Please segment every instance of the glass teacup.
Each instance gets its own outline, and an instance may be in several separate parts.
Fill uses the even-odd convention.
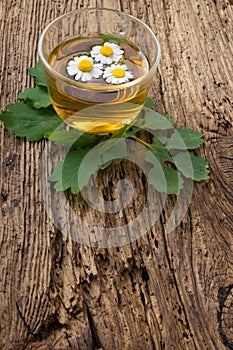
[[[160,59],[160,45],[155,34],[146,24],[130,15],[115,10],[92,8],[65,14],[51,22],[44,30],[39,41],[39,54],[43,67],[51,100],[54,108],[60,117],[69,125],[79,130],[91,133],[108,133],[119,129],[133,121],[142,109],[150,87],[152,79]]]

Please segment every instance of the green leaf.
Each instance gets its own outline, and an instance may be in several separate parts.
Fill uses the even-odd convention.
[[[153,151],[148,151],[150,152],[146,152],[146,158],[153,166],[148,173],[148,179],[150,184],[158,191],[162,193],[164,192],[170,194],[178,194],[182,188],[183,186],[183,181],[181,177],[179,172],[175,169],[168,167],[162,163],[161,162],[154,154]]]
[[[209,179],[209,175],[208,164],[206,160],[201,156],[196,156],[194,153],[190,152],[181,152],[174,156],[173,158],[175,162],[176,167],[182,172],[185,177],[193,179],[194,181],[198,181],[205,180]]]
[[[107,168],[112,164],[112,160],[110,160],[108,161],[101,166],[100,168],[101,170],[105,170]]]
[[[19,94],[18,98],[21,99],[25,100],[26,103],[31,104],[34,108],[38,109],[41,108],[45,108],[51,105],[51,102],[49,96],[48,91],[45,87],[41,87],[39,86],[35,88],[28,88],[24,90],[25,91],[20,94]]]
[[[170,138],[168,140],[167,138],[166,147],[169,149],[178,149],[182,150],[189,149],[195,149],[199,147],[204,142],[202,133],[197,131],[193,131],[189,128],[177,128]]]
[[[144,104],[145,107],[150,108],[154,105],[154,103],[153,99],[152,99],[149,97],[147,97]]]
[[[81,136],[78,138],[76,142],[72,145],[72,149],[76,149],[88,147],[88,148],[92,148],[98,144],[104,141],[108,138],[108,135],[95,134],[89,133],[84,133],[82,132]]]
[[[164,117],[173,125],[174,125],[174,122],[169,115],[166,114]]]
[[[97,151],[101,154],[102,163],[105,163],[110,160],[117,160],[118,164],[120,161],[120,159],[122,159],[126,156],[127,146],[126,140],[122,138],[118,138],[120,139],[114,140],[111,139],[104,143],[103,144],[104,148],[99,147],[101,148]],[[105,145],[106,143],[106,147]]]
[[[52,182],[56,182],[55,186],[54,187],[57,191],[61,191],[65,190],[63,188],[62,177],[62,173],[64,161],[63,159],[62,161],[58,162],[54,167],[52,174],[49,176],[48,180]]]
[[[138,126],[139,126],[144,129],[159,130],[165,130],[173,128],[173,126],[169,119],[154,111],[153,110],[144,108],[143,110],[145,113],[145,115],[143,120],[142,122],[139,118],[138,122]]]
[[[47,87],[47,86],[43,70],[42,66],[41,61],[38,61],[36,64],[36,68],[31,68],[33,67],[28,68],[28,71],[30,75],[34,77],[34,81],[36,85],[41,86]]]
[[[83,132],[73,129],[69,130],[54,130],[56,131],[46,133],[45,136],[51,141],[58,145],[63,146],[69,149],[80,137],[83,133]]]
[[[129,138],[135,136],[135,135],[141,128],[136,125],[137,123],[136,119],[129,124],[118,130],[112,133],[111,137],[110,137],[111,139],[122,138]]]
[[[90,150],[91,149],[81,149],[79,150],[74,150],[69,153],[66,157],[55,166],[53,172],[49,177],[49,181],[56,181],[55,188],[58,191],[64,191],[71,187],[72,194],[77,194],[82,188],[79,183],[78,179],[78,175],[80,166],[83,159]]]
[[[170,155],[165,147],[158,138],[154,137],[150,150],[145,153],[145,157],[147,161],[151,163],[153,166],[150,170],[148,174],[148,178],[150,183],[157,191],[161,192],[165,192],[169,194],[178,194],[183,186],[183,181],[179,172],[175,169],[168,167],[163,163],[167,162],[174,163],[173,159]]]
[[[107,142],[103,142],[92,149],[89,148],[73,150],[55,167],[53,172],[48,179],[51,181],[57,181],[55,188],[58,191],[63,191],[71,187],[72,194],[76,194],[86,185],[87,185],[91,176],[100,169],[104,169],[114,159],[121,159],[125,156],[126,152],[126,142],[123,138],[118,140],[110,140]],[[80,166],[82,161],[83,161],[81,168]]]
[[[14,134],[20,137],[26,137],[28,141],[37,141],[43,138],[46,132],[55,130],[61,123],[61,120],[53,109],[47,108],[36,109],[29,105],[22,103],[16,103],[7,105],[7,110],[0,114],[0,120],[4,122],[5,126],[9,127]]]
[[[155,157],[156,155],[157,160],[162,164],[167,161],[173,163],[174,163],[173,159],[166,148],[162,143],[157,137],[154,137],[150,148],[150,151],[146,152],[145,157],[146,155],[146,160],[150,162],[151,160],[151,151]],[[153,161],[152,162],[153,164]]]
[[[46,134],[49,140],[53,141],[55,144],[63,146],[67,148],[77,149],[82,148],[90,148],[107,139],[107,135],[91,134],[85,133],[81,131],[72,128],[69,130],[58,130]]]
[[[110,160],[115,160],[119,161],[119,159],[123,159],[126,154],[127,145],[125,139],[110,139],[110,140],[103,142],[99,144],[89,152],[85,160],[85,166],[81,168],[80,173],[80,183],[81,187],[85,186],[88,183],[90,176],[100,169],[104,169]]]

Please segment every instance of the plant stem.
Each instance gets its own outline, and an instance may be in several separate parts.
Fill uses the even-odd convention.
[[[132,139],[134,139],[148,148],[152,150],[153,149],[152,145],[142,140],[135,136],[131,136]]]

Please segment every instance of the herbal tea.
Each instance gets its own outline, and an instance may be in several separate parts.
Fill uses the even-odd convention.
[[[149,68],[148,60],[141,50],[131,42],[116,37],[105,35],[101,35],[97,37],[82,38],[78,37],[64,42],[54,49],[49,58],[49,63],[53,69],[64,76],[67,81],[47,76],[48,85],[51,99],[53,106],[58,114],[66,123],[79,130],[88,132],[105,133],[113,131],[121,128],[126,124],[130,123],[139,113],[144,103],[149,87],[149,82],[142,84],[129,84],[148,72]]]

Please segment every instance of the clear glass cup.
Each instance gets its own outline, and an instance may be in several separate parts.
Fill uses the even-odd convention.
[[[144,104],[151,82],[160,59],[160,44],[155,34],[146,24],[130,15],[115,10],[91,8],[78,10],[74,12],[65,14],[51,22],[44,30],[40,38],[38,48],[51,100],[54,108],[60,117],[69,125],[79,130],[92,133],[108,133],[117,130],[130,123],[138,115]],[[93,76],[96,64],[101,67],[102,75]],[[72,74],[68,74],[68,65],[73,62]],[[110,78],[110,84],[105,77],[107,67]],[[130,78],[127,78],[126,71],[130,72]],[[82,81],[87,78],[91,80]],[[73,67],[76,61],[77,66]]]

